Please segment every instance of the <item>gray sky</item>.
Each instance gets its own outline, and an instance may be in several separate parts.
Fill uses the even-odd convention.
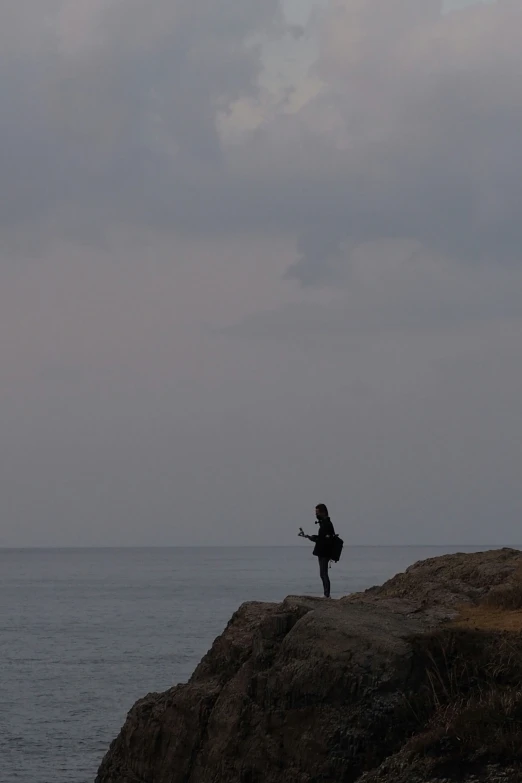
[[[519,0],[451,4],[432,0],[203,0],[5,0],[0,6],[0,293],[1,385],[0,546],[250,544],[294,544],[298,524],[310,528],[315,503],[326,502],[347,543],[522,543],[522,267],[522,5]]]

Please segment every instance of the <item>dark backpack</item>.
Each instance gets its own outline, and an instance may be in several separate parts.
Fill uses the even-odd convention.
[[[338,562],[341,556],[342,550],[344,545],[344,541],[336,534],[331,541],[330,548],[330,559],[335,562]]]

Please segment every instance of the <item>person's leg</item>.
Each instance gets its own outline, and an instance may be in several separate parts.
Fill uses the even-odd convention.
[[[320,572],[320,576],[323,584],[324,592],[325,597],[330,598],[330,582],[328,572],[329,558],[321,557],[319,559]]]

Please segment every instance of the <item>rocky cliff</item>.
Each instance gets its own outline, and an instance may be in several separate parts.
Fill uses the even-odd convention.
[[[350,783],[429,783],[445,780],[522,782],[522,554],[518,550],[506,549],[481,553],[449,555],[420,562],[380,587],[335,601],[291,596],[280,604],[247,603],[240,607],[187,682],[164,693],[152,693],[135,704],[101,765],[96,783]]]

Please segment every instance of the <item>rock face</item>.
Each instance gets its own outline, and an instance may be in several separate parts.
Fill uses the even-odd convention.
[[[135,704],[100,767],[96,783],[352,783],[425,783],[446,780],[522,781],[522,693],[522,637],[521,632],[461,627],[453,622],[464,606],[481,606],[492,593],[518,585],[522,556],[519,550],[505,549],[483,553],[450,555],[420,562],[380,587],[335,601],[291,596],[280,604],[245,603],[233,616],[223,634],[218,637],[187,683],[160,694],[150,694]],[[487,736],[479,727],[485,714],[498,722]],[[478,720],[476,735],[471,733],[469,712]],[[509,732],[498,715],[510,714]]]

